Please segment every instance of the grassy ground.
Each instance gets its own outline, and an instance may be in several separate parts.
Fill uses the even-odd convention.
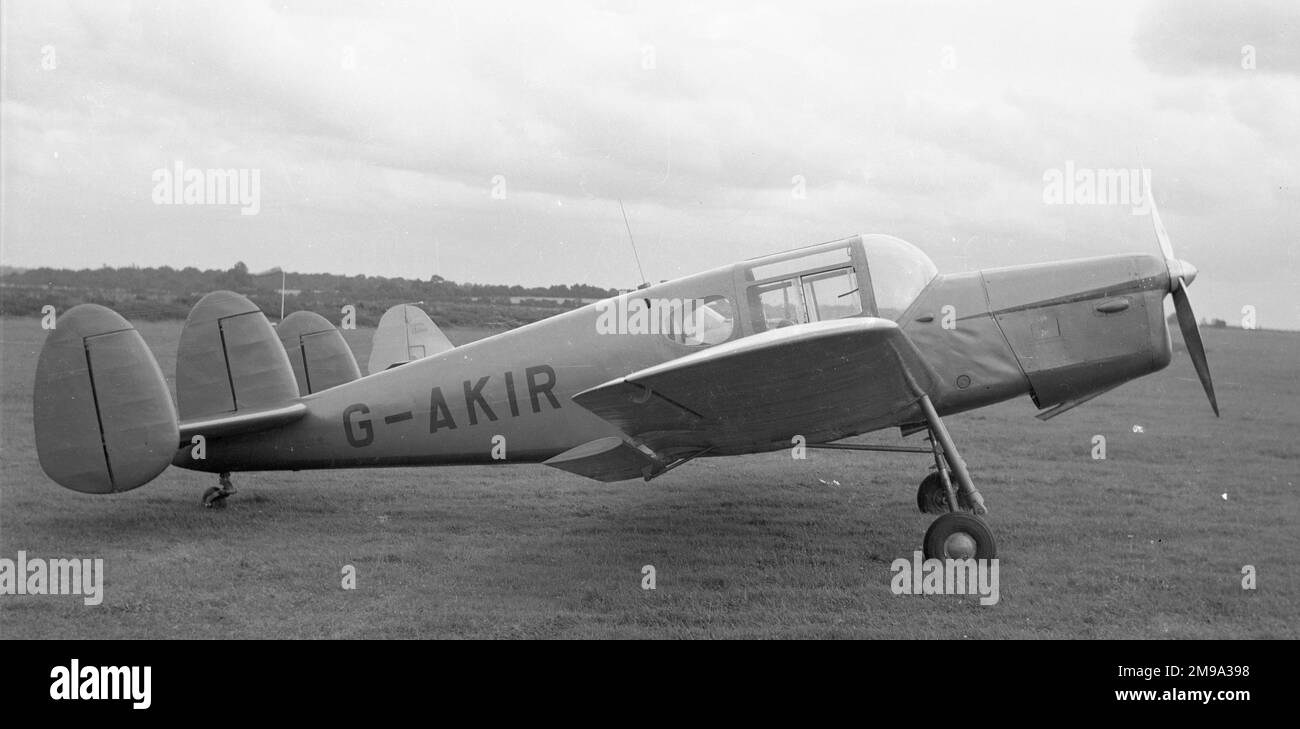
[[[253,474],[236,477],[241,491],[224,511],[203,510],[198,499],[213,477],[171,468],[153,483],[126,494],[98,498],[61,489],[41,474],[33,447],[30,400],[36,357],[44,335],[34,319],[5,319],[0,330],[0,555],[103,557],[107,572],[104,604],[87,608],[78,597],[0,596],[0,635],[11,638],[146,637],[1068,637],[1300,637],[1300,575],[1288,555],[1300,553],[1297,434],[1300,430],[1300,335],[1214,330],[1204,332],[1225,416],[1214,420],[1185,355],[1161,373],[1133,382],[1049,423],[1038,422],[1027,399],[951,418],[949,424],[989,504],[1001,556],[1001,603],[981,608],[973,597],[895,596],[889,591],[890,563],[916,549],[931,518],[915,512],[914,493],[927,464],[916,456],[812,451],[804,462],[783,453],[695,462],[650,483],[599,484],[539,465]],[[170,377],[181,324],[144,322],[138,326]],[[657,590],[641,590],[641,567],[650,563],[657,570]],[[1258,590],[1241,589],[1242,565],[1257,568]],[[1107,460],[1091,459],[1093,435],[1107,437]],[[356,568],[357,590],[340,589],[342,566]],[[368,331],[348,334],[364,363]],[[458,344],[485,335],[482,331],[448,330]],[[893,432],[869,439],[896,443]]]

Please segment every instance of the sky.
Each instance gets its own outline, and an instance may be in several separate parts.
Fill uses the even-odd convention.
[[[1261,327],[1299,329],[1300,2],[889,2],[877,3],[647,2],[145,2],[17,0],[3,4],[3,87],[0,91],[0,264],[19,267],[188,266],[366,274],[536,286],[577,282],[628,289],[641,281],[618,204],[622,200],[647,279],[669,279],[755,256],[859,233],[890,233],[917,244],[946,272],[1129,252],[1158,253],[1150,219],[1127,204],[1051,204],[1046,196],[1051,171],[1147,169],[1175,251],[1201,271],[1190,292],[1198,315],[1238,323],[1249,306]],[[182,169],[243,171],[258,178],[256,215],[235,205],[159,204],[159,174]]]

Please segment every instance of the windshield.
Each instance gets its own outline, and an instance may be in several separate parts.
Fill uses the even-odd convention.
[[[885,235],[863,235],[863,239],[870,278],[880,317],[896,320],[903,314],[929,282],[939,274],[937,268],[925,254],[914,246],[900,239]]]

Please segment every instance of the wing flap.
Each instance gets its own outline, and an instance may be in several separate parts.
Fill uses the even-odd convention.
[[[649,478],[663,469],[663,464],[652,454],[636,447],[620,438],[611,436],[590,441],[544,461],[546,465],[604,482],[620,481],[635,478]]]

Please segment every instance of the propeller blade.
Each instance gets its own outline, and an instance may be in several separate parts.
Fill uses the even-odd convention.
[[[1204,348],[1195,316],[1192,310],[1186,290],[1190,279],[1195,278],[1197,270],[1186,262],[1176,259],[1169,237],[1160,217],[1150,183],[1149,175],[1144,169],[1142,176],[1154,229],[1168,268],[1170,293],[1173,297],[1176,314],[1186,347],[1216,418],[1220,415]]]
[[[1215,415],[1219,418],[1219,411],[1206,356],[1196,319],[1186,292],[1186,284],[1180,279],[1178,286],[1173,287],[1172,294],[1176,313],[1186,347]]]
[[[1143,178],[1146,185],[1146,191],[1147,203],[1150,209],[1154,229],[1163,254],[1166,260],[1172,260],[1176,258],[1168,235],[1160,217],[1148,175],[1143,174]]]

